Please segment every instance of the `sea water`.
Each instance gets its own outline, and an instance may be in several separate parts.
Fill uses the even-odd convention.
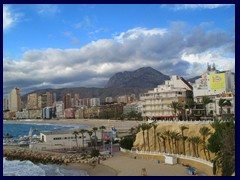
[[[68,166],[51,164],[35,164],[30,161],[26,161],[12,160],[10,161],[3,157],[3,175],[6,176],[87,176],[87,173],[85,171],[76,169],[69,168]],[[55,124],[47,123],[49,124],[43,123],[19,123],[15,122],[11,123],[5,122],[3,124],[3,134],[8,134],[6,133],[13,135],[13,138],[17,139],[21,136],[28,135],[29,133],[30,128],[32,128],[32,130],[37,129],[40,131],[61,131],[73,129],[83,129],[87,127],[88,126],[76,124]],[[39,132],[34,132],[34,134],[39,135]]]

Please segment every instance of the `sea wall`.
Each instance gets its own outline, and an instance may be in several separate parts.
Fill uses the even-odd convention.
[[[98,161],[98,157],[91,157],[81,154],[69,154],[57,153],[41,151],[37,151],[24,148],[14,147],[4,147],[3,150],[3,156],[6,157],[7,160],[29,160],[35,163],[40,163],[45,164],[49,163],[58,164],[79,163],[92,164],[96,164]]]

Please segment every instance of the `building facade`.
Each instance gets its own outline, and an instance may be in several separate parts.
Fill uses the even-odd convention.
[[[192,84],[194,97],[216,95],[224,93],[235,92],[235,74],[230,71],[223,71],[221,72],[216,70],[214,63],[212,67],[208,65],[207,71],[198,79],[194,81],[196,82]]]
[[[28,94],[27,99],[27,105],[28,103],[27,108],[33,110],[34,109],[38,109],[38,97],[37,93],[30,93],[32,94]]]
[[[90,101],[90,105],[91,107],[96,106],[100,106],[100,98],[91,98]]]
[[[172,76],[170,80],[165,81],[165,84],[161,85],[160,85],[147,93],[142,94],[140,98],[142,102],[142,116],[144,120],[151,119],[178,119],[178,112],[177,114],[172,106],[172,102],[176,102],[181,105],[185,105],[187,97],[188,98],[192,98],[192,86],[183,79],[182,77],[178,76]]]
[[[9,110],[12,112],[21,111],[21,100],[20,93],[20,89],[16,87],[17,88],[12,89],[12,90],[9,95]]]

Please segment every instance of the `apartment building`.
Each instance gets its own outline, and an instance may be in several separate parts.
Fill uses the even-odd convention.
[[[16,88],[13,88],[11,92],[9,94],[9,110],[12,112],[20,111],[21,109],[21,103],[20,90],[17,86]]]
[[[27,108],[31,110],[36,109],[38,109],[38,97],[37,93],[30,93],[32,94],[28,94],[27,99]]]
[[[192,98],[192,86],[183,78],[179,76],[173,75],[170,80],[165,81],[165,84],[157,86],[156,88],[145,93],[140,96],[140,100],[142,101],[142,116],[144,120],[146,120],[150,118],[155,119],[179,119],[178,114],[181,112],[175,113],[175,109],[171,107],[173,101],[177,102],[182,105],[184,105],[186,101],[187,98]]]

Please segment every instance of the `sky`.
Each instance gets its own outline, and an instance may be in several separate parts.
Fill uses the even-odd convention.
[[[7,94],[15,87],[19,87],[22,95],[37,89],[75,87],[104,87],[111,76],[118,72],[133,71],[143,67],[151,67],[166,75],[179,75],[187,79],[204,73],[208,64],[214,64],[219,71],[228,70],[235,72],[235,5],[229,4],[134,4],[109,5],[105,4],[73,4],[4,4],[3,9],[3,95]]]

